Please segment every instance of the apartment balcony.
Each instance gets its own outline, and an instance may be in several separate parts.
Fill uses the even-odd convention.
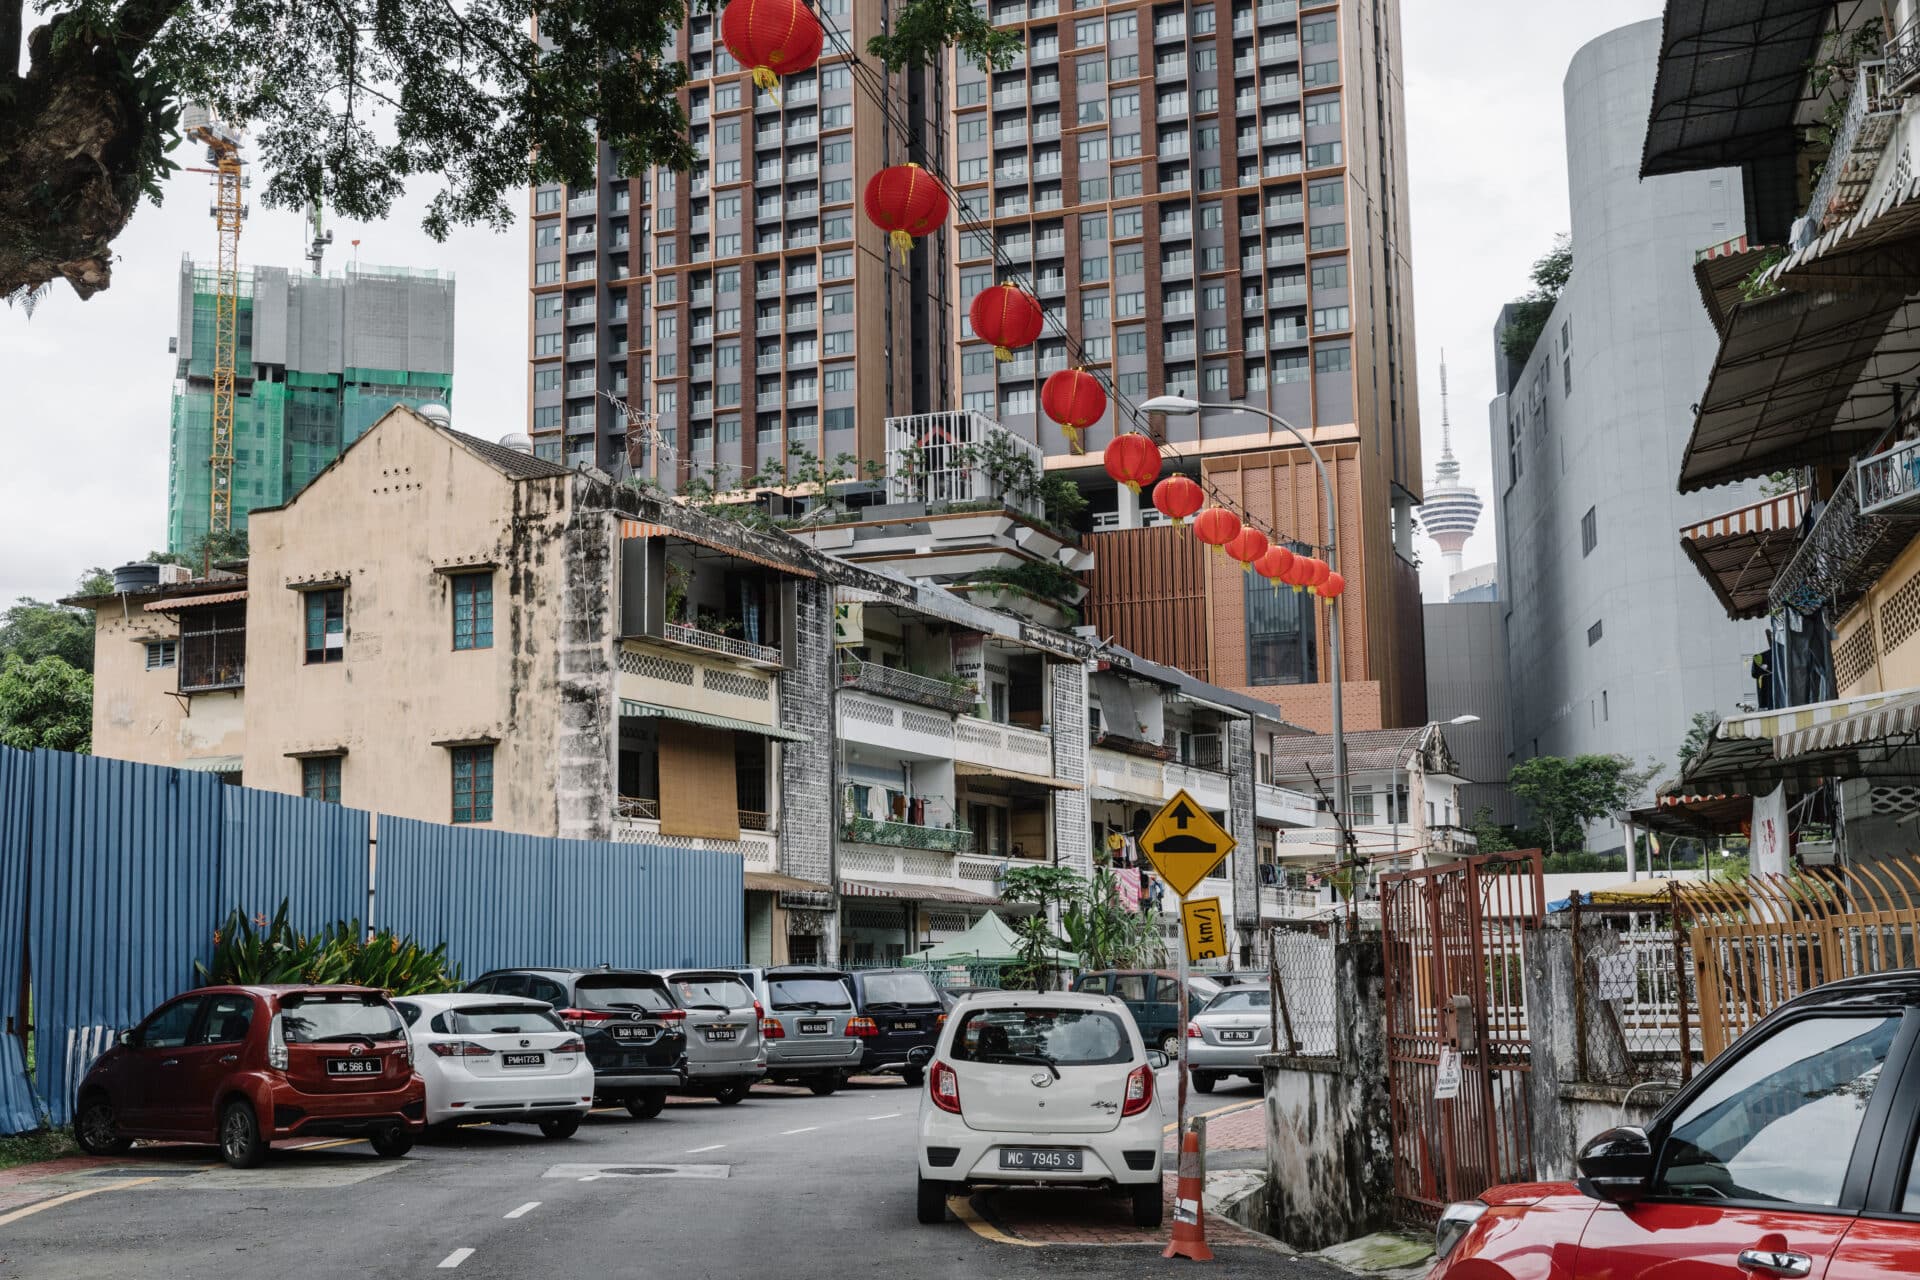
[[[1255,787],[1256,817],[1271,824],[1289,827],[1313,827],[1319,822],[1319,810],[1315,798],[1305,793],[1288,788],[1261,783]]]
[[[596,248],[597,236],[595,231],[590,230],[569,235],[566,239],[566,246],[569,251],[588,251]]]
[[[779,410],[783,404],[782,394],[778,392],[760,393],[756,398],[756,408],[760,410]]]
[[[755,363],[756,371],[763,372],[778,372],[785,368],[785,360],[780,354],[758,356]]]
[[[1252,33],[1255,27],[1254,16],[1251,11],[1236,13],[1233,19],[1231,30],[1234,35],[1247,35]]]
[[[597,308],[594,302],[567,308],[565,314],[567,324],[582,324],[595,322],[597,314]]]
[[[1821,176],[1808,205],[1807,220],[1797,240],[1801,247],[1857,210],[1871,186],[1887,142],[1901,115],[1905,96],[1888,89],[1888,65],[1885,61],[1860,62],[1841,124],[1836,131]]]
[[[782,331],[782,322],[780,316],[774,316],[757,318],[755,328],[757,333],[764,334],[776,334]]]
[[[1262,24],[1291,21],[1297,17],[1298,5],[1291,0],[1283,3],[1260,4],[1256,10],[1257,21]]]
[[[608,353],[611,358],[622,359],[628,356],[630,348],[627,340],[613,342]]]
[[[571,433],[590,433],[595,430],[597,423],[597,416],[591,412],[586,413],[570,415],[565,419],[565,429]]]
[[[762,297],[777,296],[781,291],[781,278],[777,275],[756,279],[755,290],[756,296]]]
[[[917,698],[901,698],[897,682],[884,690],[858,690],[845,686],[843,665],[843,690],[838,699],[839,736],[849,742],[904,757],[931,760],[951,759],[954,755],[955,727],[953,712]],[[964,705],[969,709],[976,704],[971,700]]]
[[[1297,242],[1269,244],[1266,254],[1266,260],[1269,266],[1301,263],[1305,258],[1305,242]]]
[[[740,660],[702,645],[684,645],[668,636],[624,640],[618,658],[618,696],[623,701],[721,716],[769,727],[777,725],[777,674],[745,664]]]
[[[995,108],[1006,108],[1024,106],[1028,100],[1023,86],[1010,89],[1005,89],[995,92],[992,96],[992,103]]]
[[[978,695],[970,684],[955,678],[932,677],[846,657],[840,664],[841,688],[856,689],[893,699],[956,714],[971,710],[979,703]]]
[[[1243,302],[1242,306],[1243,314],[1255,315],[1264,312],[1264,302],[1262,296],[1258,294],[1243,295]]]
[[[1769,590],[1770,613],[1792,606],[1803,611],[1824,605],[1837,616],[1875,584],[1912,540],[1918,527],[1910,517],[1917,508],[1915,459],[1920,458],[1920,442],[1911,441],[1858,462],[1846,475]]]
[[[706,289],[695,289],[690,292],[689,297],[690,305],[697,307],[711,306],[714,300],[714,294],[712,288]]]
[[[570,199],[566,205],[566,212],[570,215],[587,215],[594,214],[597,209],[597,196],[593,194],[588,194]]]
[[[1304,919],[1313,917],[1338,906],[1330,891],[1305,890],[1263,885],[1259,890],[1260,913],[1263,919]]]
[[[1270,291],[1271,304],[1276,307],[1295,305],[1303,305],[1307,299],[1307,290],[1304,284],[1274,287]]]
[[[837,862],[842,875],[850,879],[900,888],[899,897],[912,898],[914,886],[957,890],[994,898],[1011,860],[983,855],[963,855],[912,849],[892,849],[882,846],[853,846],[840,849]]]
[[[662,638],[673,644],[723,655],[764,667],[779,667],[782,663],[781,651],[776,648],[705,630],[691,624],[676,622],[664,623]]]
[[[1034,103],[1054,102],[1059,100],[1060,90],[1057,81],[1033,85],[1031,97]],[[1017,102],[1011,105],[1018,105]]]
[[[1885,85],[1890,91],[1903,94],[1912,92],[1920,83],[1920,18],[1915,18],[1895,33],[1885,46]]]
[[[568,271],[565,278],[570,283],[586,282],[595,280],[597,275],[597,267],[595,262],[588,262],[575,267]]]
[[[1048,777],[1053,775],[1052,740],[1047,734],[1017,726],[990,721],[971,716],[961,716],[956,720],[953,756],[955,761],[984,766],[997,766]]]
[[[568,359],[593,359],[596,349],[596,339],[590,336],[567,344],[566,352]]]
[[[570,396],[593,395],[596,390],[596,382],[592,376],[567,380],[565,386],[566,394]]]
[[[662,835],[657,816],[640,816],[648,807],[658,808],[655,801],[622,797],[616,804],[612,837],[617,842],[691,849],[739,857],[747,871],[773,872],[778,869],[777,836],[769,830],[749,828],[748,823],[755,816],[765,823],[766,814],[754,815],[742,810],[741,835],[736,841],[707,838]]]
[[[953,854],[972,854],[975,847],[974,832],[965,828],[941,828],[899,821],[882,820],[860,817],[845,817],[842,823],[841,838],[852,843]]]
[[[1270,66],[1276,62],[1297,60],[1299,53],[1299,46],[1297,40],[1282,40],[1280,41],[1263,41],[1257,50],[1257,58],[1261,65]]]
[[[613,395],[624,397],[628,394],[629,387],[629,381],[623,373],[613,378],[610,389]]]
[[[632,241],[627,233],[616,233],[611,238],[608,247],[612,250],[624,250],[630,248]]]

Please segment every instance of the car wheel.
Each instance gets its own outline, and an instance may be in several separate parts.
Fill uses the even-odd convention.
[[[83,1102],[74,1120],[73,1129],[76,1142],[86,1153],[97,1156],[115,1156],[123,1154],[131,1148],[132,1140],[122,1135],[118,1127],[115,1109],[105,1096],[95,1094]]]
[[[398,1158],[407,1154],[414,1146],[414,1133],[404,1125],[389,1125],[374,1131],[370,1136],[370,1143],[376,1154],[384,1158]]]
[[[544,1137],[557,1140],[571,1138],[580,1127],[581,1119],[577,1114],[543,1119],[539,1123],[540,1130]]]
[[[949,1196],[960,1193],[960,1184],[920,1177],[917,1184],[917,1221],[925,1225],[936,1225],[945,1222],[947,1213],[947,1203]]]
[[[1194,1086],[1200,1093],[1212,1093],[1220,1077],[1210,1072],[1194,1071],[1191,1078]]]
[[[909,1068],[902,1071],[902,1078],[905,1084],[913,1088],[919,1088],[924,1084],[925,1074],[923,1070],[915,1068]]]
[[[236,1169],[248,1169],[258,1167],[265,1159],[270,1145],[261,1138],[256,1115],[251,1104],[243,1100],[237,1100],[228,1104],[222,1113],[219,1134],[221,1153],[227,1164]]]
[[[627,1109],[634,1118],[644,1120],[652,1119],[660,1115],[666,1104],[666,1092],[653,1089],[627,1102]]]
[[[747,1097],[751,1090],[752,1082],[748,1080],[731,1081],[717,1088],[714,1094],[715,1099],[722,1105],[736,1105]]]
[[[815,1077],[807,1081],[807,1086],[815,1096],[828,1096],[836,1092],[843,1082],[843,1078],[837,1075],[829,1075]]]
[[[1144,1229],[1155,1229],[1162,1225],[1164,1213],[1164,1198],[1161,1183],[1156,1183],[1134,1187],[1132,1191],[1132,1218],[1136,1227]]]
[[[1179,1044],[1179,1039],[1175,1031],[1167,1030],[1159,1040],[1159,1049],[1171,1057],[1177,1055]]]

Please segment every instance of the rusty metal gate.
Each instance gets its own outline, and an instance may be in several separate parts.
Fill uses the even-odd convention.
[[[1456,862],[1380,877],[1387,1008],[1387,1050],[1396,1197],[1402,1218],[1429,1225],[1449,1201],[1472,1198],[1487,1186],[1532,1178],[1528,1084],[1531,1051],[1522,949],[1523,931],[1540,923],[1544,906],[1540,850],[1479,854]],[[1457,1099],[1435,1100],[1436,1078],[1441,1050],[1455,1045],[1461,1052],[1461,1075]]]

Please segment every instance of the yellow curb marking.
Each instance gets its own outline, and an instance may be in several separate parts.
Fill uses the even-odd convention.
[[[158,1177],[143,1177],[123,1180],[101,1186],[74,1191],[33,1204],[0,1216],[0,1226],[6,1226],[42,1211],[102,1193],[124,1189],[157,1181]]]
[[[1044,1243],[1026,1240],[1008,1234],[988,1222],[975,1211],[968,1197],[955,1197],[949,1200],[948,1205],[955,1215],[977,1235],[992,1242],[1035,1248],[1045,1247]]]

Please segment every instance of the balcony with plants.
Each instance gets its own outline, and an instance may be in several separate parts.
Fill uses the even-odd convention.
[[[954,822],[954,805],[950,796],[914,794],[866,784],[850,783],[844,791],[840,838],[854,844],[959,855],[975,852],[975,832]]]
[[[971,682],[951,673],[931,674],[850,656],[842,656],[839,667],[841,686],[956,714],[974,709],[978,702],[978,694]]]

